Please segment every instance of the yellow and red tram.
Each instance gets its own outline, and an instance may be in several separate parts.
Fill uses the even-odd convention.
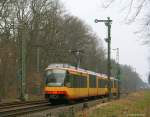
[[[108,96],[108,87],[107,89],[108,80],[106,75],[97,73],[90,71],[74,67],[67,64],[51,64],[46,68],[45,87],[44,91],[45,93],[45,98],[47,99],[52,103],[60,100],[61,101],[68,101],[75,100],[83,98],[96,97],[104,96]],[[112,77],[111,80],[111,93],[113,94],[117,94],[118,86],[118,80]]]

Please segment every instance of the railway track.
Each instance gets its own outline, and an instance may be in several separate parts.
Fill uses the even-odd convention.
[[[8,104],[4,104],[2,109],[0,106],[0,117],[15,117],[19,115],[24,115],[28,114],[26,115],[30,114],[29,115],[33,113],[31,112],[35,112],[44,111],[49,109],[53,109],[57,110],[59,108],[57,107],[61,108],[65,108],[69,107],[61,104],[62,105],[53,105],[53,106],[46,101],[44,100],[40,100],[42,101],[33,101],[27,102],[11,103],[10,105]],[[98,103],[100,103],[107,102],[107,98],[101,98],[103,99],[94,100],[90,100],[82,101],[72,105],[72,106],[79,105],[84,105],[82,104],[86,102],[89,103],[89,106],[94,105]]]
[[[36,101],[32,102],[24,103],[19,103],[18,105],[15,103],[9,106],[11,106],[9,109],[8,104],[4,105],[2,105],[6,108],[1,108],[0,111],[0,117],[15,117],[20,115],[31,114],[32,112],[36,112],[43,111],[50,109],[56,109],[57,111],[57,107],[62,108],[67,107],[70,105],[66,106],[64,104],[58,105],[53,105],[53,106],[47,102],[44,102],[44,101],[40,103],[41,102],[37,103]],[[89,101],[85,101],[83,102],[82,101],[74,104],[72,105],[75,105],[80,104],[86,102],[87,102]],[[90,99],[89,103],[91,101]]]
[[[45,100],[38,100],[40,101],[35,101],[21,102],[17,102],[9,103],[1,104],[0,107],[0,117],[11,117],[27,113],[37,111],[45,110],[51,108],[50,104]]]
[[[19,102],[15,101],[17,102],[6,103],[0,104],[0,111],[2,109],[6,109],[14,107],[24,106],[27,105],[31,105],[36,104],[45,103],[48,101],[44,100],[39,100],[37,101],[29,101],[23,102]]]

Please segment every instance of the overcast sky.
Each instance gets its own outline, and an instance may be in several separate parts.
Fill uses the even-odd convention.
[[[119,48],[120,50],[120,63],[123,64],[131,65],[140,75],[143,80],[146,81],[149,69],[148,56],[148,47],[144,46],[143,46],[141,41],[137,41],[140,39],[134,33],[134,32],[137,27],[136,27],[132,25],[128,25],[123,22],[122,21],[124,14],[122,16],[120,11],[118,11],[116,4],[111,7],[112,8],[106,9],[102,8],[101,0],[61,0],[63,3],[68,13],[73,14],[71,15],[77,16],[84,21],[85,21],[85,23],[91,26],[94,32],[98,33],[97,34],[102,40],[107,37],[107,30],[104,24],[102,23],[94,23],[95,18],[102,19],[107,19],[108,15],[113,21],[112,26],[112,49],[115,48]],[[112,56],[114,59],[115,54],[114,50],[113,52],[112,50]],[[107,47],[105,42],[103,42],[105,47]]]

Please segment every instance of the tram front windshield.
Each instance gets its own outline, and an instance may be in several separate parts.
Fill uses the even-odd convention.
[[[51,69],[53,70],[48,70],[46,73],[46,85],[49,86],[64,86],[64,82],[66,74],[66,70],[56,69]]]

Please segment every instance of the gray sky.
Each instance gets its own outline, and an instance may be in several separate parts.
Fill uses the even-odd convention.
[[[94,23],[95,18],[101,19],[105,19],[109,16],[113,20],[112,27],[112,48],[119,48],[120,50],[120,63],[130,65],[137,70],[135,71],[138,72],[143,80],[146,81],[149,69],[148,56],[148,49],[145,45],[144,47],[139,40],[139,38],[133,33],[137,27],[136,27],[133,25],[127,25],[123,23],[121,19],[125,16],[121,15],[121,14],[120,10],[116,9],[116,7],[115,5],[108,9],[103,9],[101,3],[102,0],[61,0],[63,3],[68,13],[73,14],[71,15],[77,16],[84,21],[85,21],[85,23],[91,26],[94,32],[98,33],[97,34],[102,40],[107,37],[107,30],[104,24],[102,23]],[[115,51],[112,51],[112,57],[113,59],[115,55]],[[105,42],[103,42],[105,47],[107,47]]]

